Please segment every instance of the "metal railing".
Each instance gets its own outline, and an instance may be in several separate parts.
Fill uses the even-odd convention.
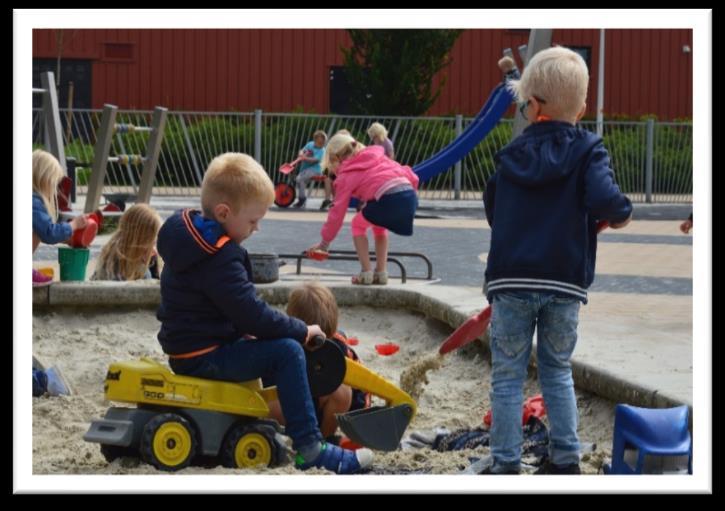
[[[283,180],[277,169],[284,163],[291,161],[308,141],[315,130],[322,129],[330,135],[345,127],[358,140],[368,143],[366,131],[371,123],[377,121],[385,125],[395,146],[395,160],[413,166],[432,156],[458,136],[473,119],[466,117],[411,117],[355,116],[250,112],[241,113],[193,112],[169,112],[153,193],[165,195],[197,195],[207,165],[214,156],[229,151],[243,152],[254,156],[268,172],[274,183]],[[690,123],[650,122],[605,121],[603,136],[619,186],[634,202],[692,202],[692,127]],[[427,199],[480,199],[487,180],[494,171],[494,154],[510,140],[513,122],[504,118],[474,150],[453,167],[420,185],[420,197]],[[66,155],[77,159],[77,182],[80,193],[84,192],[94,154],[95,134],[100,124],[101,110],[73,110],[71,114],[61,108],[62,129]],[[139,168],[111,161],[108,168],[104,191],[108,193],[134,193],[140,181]],[[138,132],[114,137],[110,155],[143,153],[150,133]],[[146,127],[151,123],[151,111],[124,110],[118,113],[118,121]],[[33,145],[42,146],[40,110],[33,109]],[[596,121],[582,121],[582,127],[595,132]],[[322,186],[317,182],[311,196],[322,195]]]

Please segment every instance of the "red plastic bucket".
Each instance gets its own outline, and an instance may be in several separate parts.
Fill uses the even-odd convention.
[[[87,219],[87,224],[85,228],[75,230],[71,238],[70,246],[74,248],[84,248],[89,247],[96,235],[98,230],[98,224],[93,216]]]

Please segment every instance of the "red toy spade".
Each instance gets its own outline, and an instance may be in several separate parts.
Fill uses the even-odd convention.
[[[443,355],[451,351],[467,344],[484,334],[490,322],[492,311],[490,304],[477,315],[470,318],[454,331],[443,343],[439,349],[439,354]],[[597,233],[599,233],[610,225],[607,221],[599,221],[597,224]]]
[[[490,305],[485,308],[477,315],[472,317],[467,320],[459,327],[444,341],[439,350],[439,354],[443,355],[468,343],[481,336],[486,330],[490,322],[492,310]]]
[[[283,174],[289,174],[293,171],[295,167],[295,166],[304,158],[300,157],[291,162],[283,164],[279,169],[279,172]]]

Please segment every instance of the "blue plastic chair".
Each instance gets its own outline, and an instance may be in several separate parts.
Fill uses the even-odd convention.
[[[615,411],[614,436],[612,454],[612,464],[604,466],[604,472],[610,474],[650,474],[679,472],[676,467],[681,457],[687,456],[687,472],[692,475],[692,440],[688,428],[688,406],[683,406],[665,409],[650,409],[618,404]],[[632,468],[635,458],[637,463]]]

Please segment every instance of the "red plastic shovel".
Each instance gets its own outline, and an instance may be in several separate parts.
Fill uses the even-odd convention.
[[[283,174],[289,174],[293,171],[295,167],[295,166],[304,158],[300,157],[289,163],[284,164],[279,168],[279,172]]]
[[[445,340],[439,349],[439,354],[443,355],[451,351],[467,344],[484,334],[490,322],[492,310],[490,304],[479,313],[479,314],[468,319]],[[599,233],[610,225],[607,221],[599,221],[597,225],[597,233]]]
[[[485,308],[477,315],[472,317],[467,320],[446,339],[439,349],[439,354],[443,355],[468,343],[481,336],[486,330],[490,322],[492,310],[490,305]]]

